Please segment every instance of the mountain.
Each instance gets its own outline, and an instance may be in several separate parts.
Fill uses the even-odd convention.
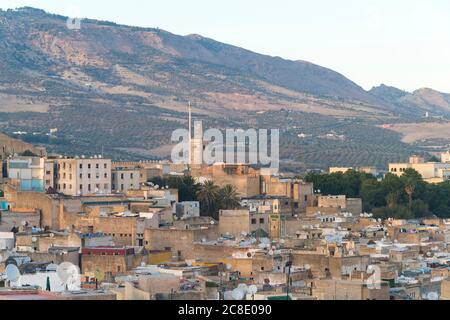
[[[30,144],[17,139],[11,137],[0,132],[0,159],[4,159],[8,155],[20,154],[29,151],[36,155],[40,156],[41,155],[45,155],[46,153],[45,149],[38,148]]]
[[[376,165],[382,168],[389,161],[403,161],[412,153],[420,154],[421,150],[401,142],[401,134],[376,127],[381,124],[422,115],[421,101],[403,101],[409,96],[390,88],[375,89],[368,92],[338,72],[304,61],[295,61],[264,55],[197,35],[180,36],[155,28],[140,28],[84,18],[78,31],[68,27],[66,17],[27,7],[15,10],[0,11],[0,130],[9,134],[20,131],[31,134],[19,137],[28,142],[45,146],[49,151],[74,155],[97,155],[101,149],[105,155],[119,159],[155,159],[170,154],[171,133],[177,129],[186,127],[187,102],[191,100],[196,118],[203,120],[206,127],[225,128],[278,128],[282,130],[281,155],[291,167],[325,168],[330,165],[347,166],[361,166]],[[442,111],[442,104],[429,96],[426,101],[435,101]],[[312,138],[299,139],[302,134]]]
[[[389,104],[395,106],[400,110],[404,112],[412,112],[421,113],[428,112],[437,115],[446,115],[450,114],[450,94],[441,93],[432,89],[426,88],[419,89],[411,93],[392,87],[383,84],[368,91],[374,96],[375,96]]]
[[[446,113],[450,112],[450,94],[441,93],[432,89],[427,88],[423,88],[413,92],[413,93],[401,98],[402,103],[407,104],[413,105],[419,107],[428,111],[434,112],[437,110]]]
[[[0,12],[0,94],[19,97],[18,105],[31,104],[45,107],[90,101],[93,105],[97,101],[117,104],[132,103],[155,105],[163,108],[179,110],[185,107],[186,100],[193,100],[197,107],[208,112],[219,112],[225,109],[256,110],[288,108],[309,112],[330,113],[337,107],[344,116],[362,112],[359,106],[363,105],[373,113],[385,112],[387,108],[383,101],[367,92],[353,82],[337,72],[303,61],[294,61],[263,55],[196,35],[180,36],[158,29],[139,28],[92,20],[82,20],[80,30],[71,30],[66,26],[67,18],[31,8],[23,8]]]

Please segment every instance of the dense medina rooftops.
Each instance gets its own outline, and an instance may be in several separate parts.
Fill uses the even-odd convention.
[[[82,254],[87,255],[97,255],[116,256],[121,256],[132,255],[136,252],[134,248],[120,247],[91,247],[89,248],[83,248],[82,250]]]

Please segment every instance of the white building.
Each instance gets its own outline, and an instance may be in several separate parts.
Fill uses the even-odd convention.
[[[0,232],[0,251],[4,251],[13,250],[15,247],[15,238],[14,233],[10,232]]]
[[[57,159],[56,162],[57,169],[56,190],[60,193],[71,196],[102,195],[106,195],[111,194],[111,160],[99,157],[90,159],[80,158],[73,158]]]
[[[200,215],[200,203],[198,202],[193,201],[191,202],[186,202],[176,203],[174,207],[175,209],[175,214],[178,218],[183,220],[188,218],[199,217]]]
[[[27,191],[42,192],[45,190],[44,183],[45,159],[38,157],[14,157],[7,160],[7,166],[8,178],[16,181],[22,191]]]

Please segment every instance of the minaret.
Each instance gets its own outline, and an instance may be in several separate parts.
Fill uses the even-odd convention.
[[[192,160],[191,156],[192,152],[192,110],[191,103],[190,100],[188,104],[189,120],[189,148],[188,165],[191,165]]]

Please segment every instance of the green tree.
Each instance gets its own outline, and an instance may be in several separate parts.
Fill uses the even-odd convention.
[[[207,181],[202,184],[197,192],[197,198],[200,203],[201,207],[201,212],[203,216],[208,216],[218,219],[218,213],[220,192],[220,188],[216,185],[215,185],[213,181]]]
[[[226,210],[230,210],[235,209],[240,207],[239,197],[236,189],[237,188],[232,185],[226,185],[225,187],[221,189],[219,193],[220,197],[220,209]]]

